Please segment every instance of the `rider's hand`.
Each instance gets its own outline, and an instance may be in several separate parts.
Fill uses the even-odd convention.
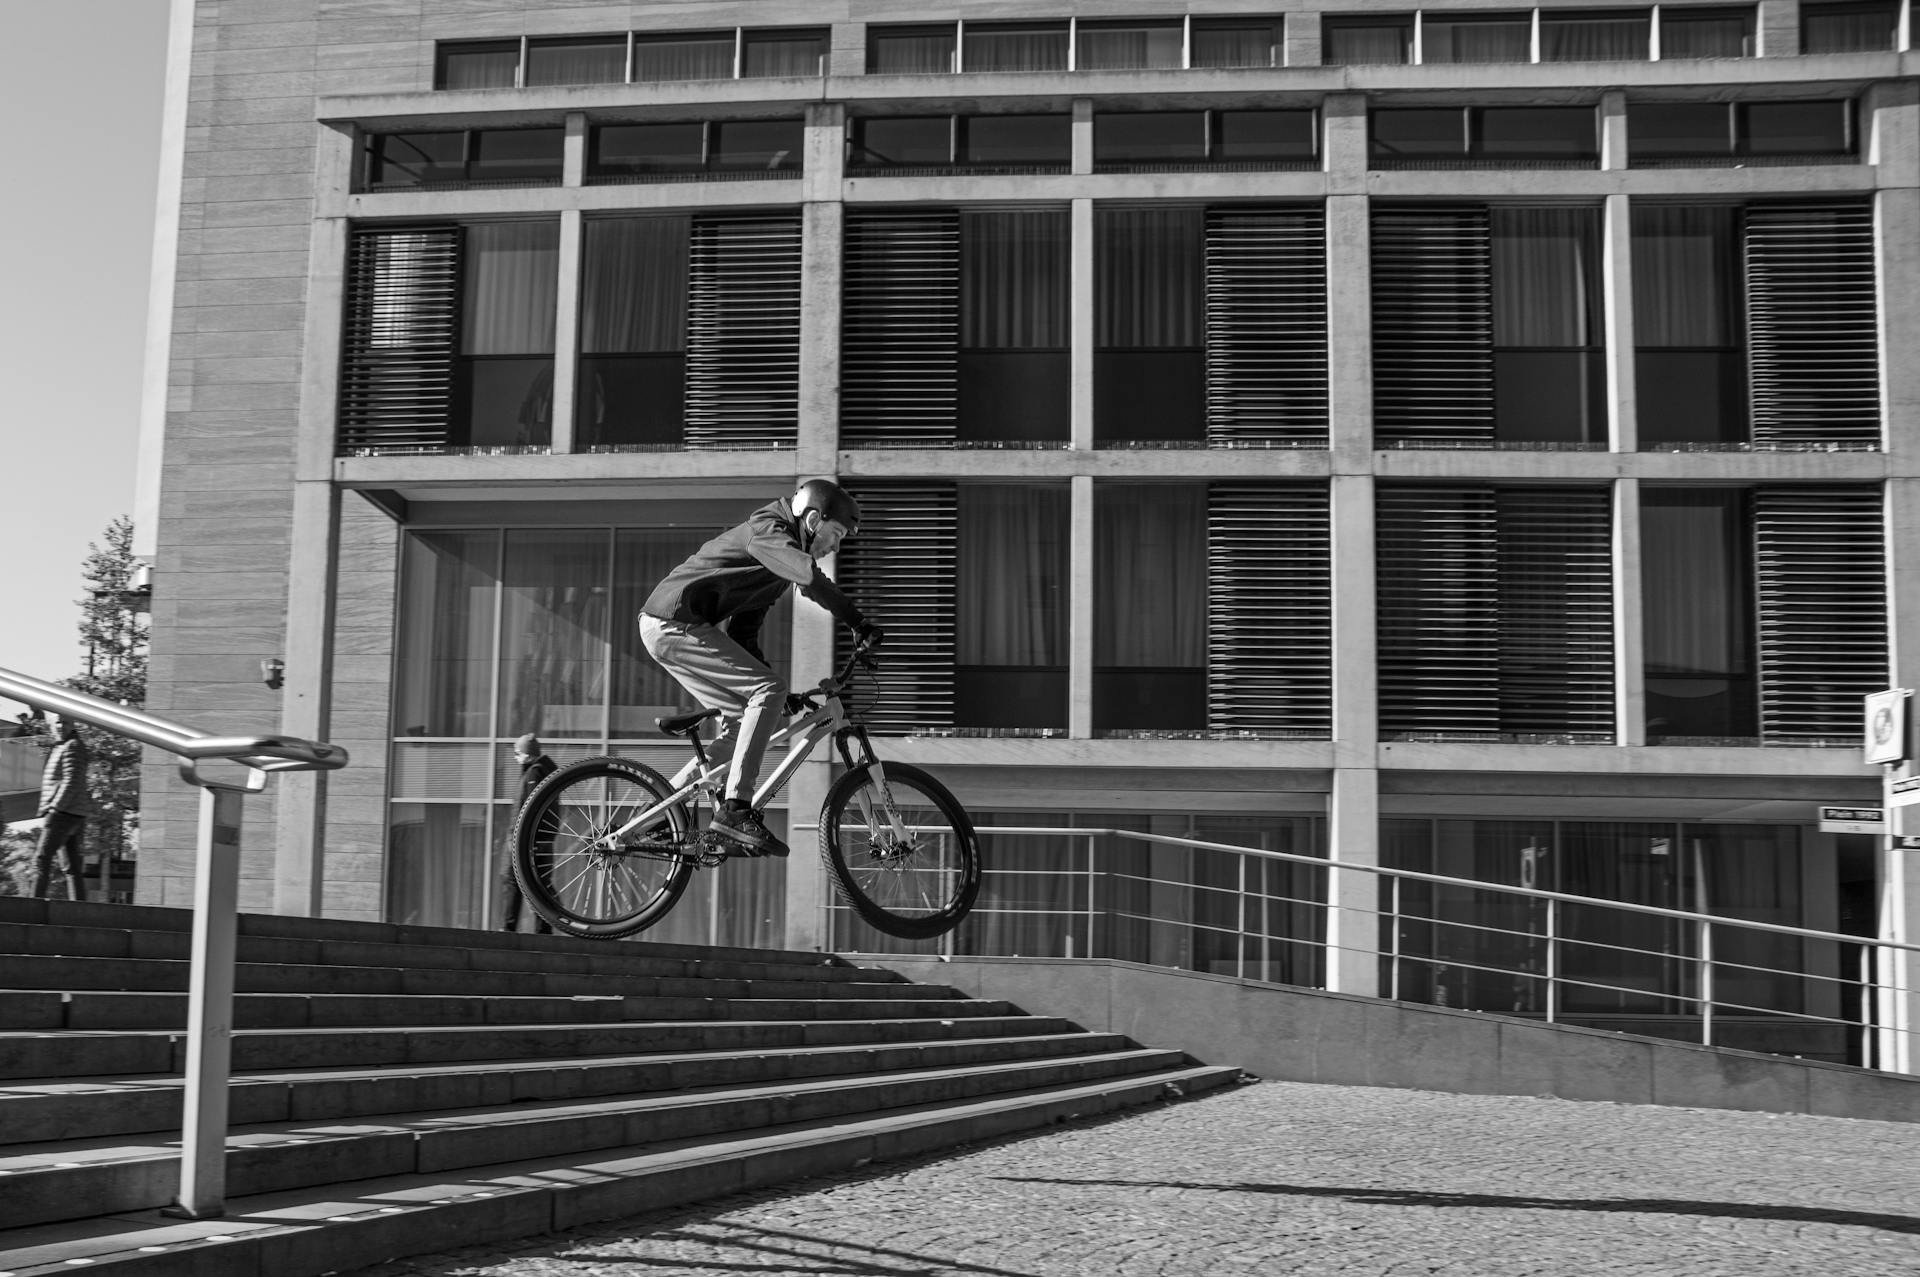
[[[809,708],[808,704],[802,696],[792,693],[788,693],[785,698],[784,707],[785,716],[792,717],[801,713]]]
[[[869,622],[864,622],[856,629],[856,637],[862,645],[868,648],[875,648],[881,645],[884,637],[884,632],[879,626]]]

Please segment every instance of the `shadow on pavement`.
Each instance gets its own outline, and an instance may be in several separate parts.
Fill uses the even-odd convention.
[[[953,1277],[957,1274],[975,1274],[984,1277],[1038,1277],[1022,1271],[852,1242],[844,1239],[770,1228],[729,1226],[731,1237],[687,1229],[671,1229],[647,1234],[648,1243],[692,1241],[716,1251],[735,1251],[787,1261],[777,1269],[760,1262],[728,1262],[705,1257],[697,1262],[698,1269],[767,1274],[793,1274],[808,1277]],[[594,1253],[578,1257],[588,1263],[684,1271],[688,1262],[683,1256],[674,1258]],[[831,1250],[863,1252],[859,1257],[824,1253]],[[557,1258],[571,1258],[563,1247],[550,1252]]]
[[[1920,1217],[1784,1205],[1659,1199],[1612,1198],[1572,1199],[1531,1196],[1249,1183],[1204,1183],[1027,1177],[999,1177],[1002,1181],[1099,1187],[1167,1188],[1309,1197],[1339,1198],[1361,1205],[1496,1208],[1685,1215],[1848,1225],[1920,1235]]]

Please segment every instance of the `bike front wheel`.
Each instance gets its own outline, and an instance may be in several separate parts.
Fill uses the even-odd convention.
[[[821,854],[839,895],[863,921],[890,935],[910,939],[931,938],[951,930],[968,914],[979,891],[982,871],[976,833],[966,812],[940,782],[922,770],[901,763],[861,767],[843,773],[830,789],[822,813],[819,832]]]
[[[514,876],[529,905],[557,930],[587,938],[616,938],[643,930],[665,916],[686,889],[695,867],[687,853],[688,821],[684,806],[674,805],[645,826],[614,834],[674,791],[656,771],[627,759],[600,756],[571,764],[546,777],[521,806],[511,834]]]

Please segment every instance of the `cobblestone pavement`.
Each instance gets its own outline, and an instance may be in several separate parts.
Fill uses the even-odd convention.
[[[1920,1126],[1855,1120],[1267,1082],[1183,1102],[543,1237],[404,1260],[362,1270],[353,1277],[630,1277],[656,1272],[705,1277],[1107,1277],[1209,1277],[1214,1274],[1307,1274],[1331,1277],[1621,1277],[1628,1274],[1747,1277],[1912,1277],[1920,1272]]]

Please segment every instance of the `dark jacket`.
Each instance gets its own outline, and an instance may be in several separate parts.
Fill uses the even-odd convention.
[[[521,780],[520,803],[524,804],[533,791],[543,779],[557,770],[557,766],[551,758],[543,753],[533,757],[530,761],[522,765]]]
[[[791,585],[854,630],[864,623],[863,615],[802,547],[800,526],[786,497],[755,510],[746,521],[710,540],[663,580],[643,605],[643,613],[665,621],[702,622],[721,627],[753,656],[764,661],[757,639],[766,613]]]
[[[91,753],[82,739],[77,736],[56,745],[49,755],[42,777],[40,801],[37,814],[44,817],[60,812],[84,817],[98,814],[98,808],[90,794],[87,781]]]

